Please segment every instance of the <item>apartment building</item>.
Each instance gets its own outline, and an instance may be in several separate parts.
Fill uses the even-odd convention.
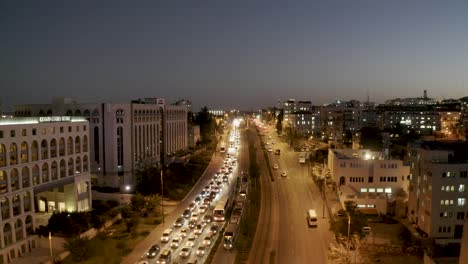
[[[411,172],[410,190],[408,206],[408,219],[431,238],[434,238],[436,243],[441,244],[460,243],[463,231],[464,220],[468,217],[467,191],[468,181],[468,143],[464,142],[451,142],[421,141],[414,144],[411,148],[409,155],[411,159]]]
[[[81,117],[59,116],[40,117],[0,118],[0,125],[0,231],[0,263],[8,263],[21,255],[31,251],[38,246],[37,236],[33,233],[38,224],[37,215],[61,211],[88,211],[91,207],[90,161],[89,150],[89,124],[87,120]]]
[[[390,159],[386,159],[384,153],[372,151],[365,149],[330,149],[328,157],[328,167],[330,171],[331,178],[335,181],[339,189],[340,199],[343,204],[346,201],[355,201],[359,208],[374,208],[378,213],[383,214],[389,213],[400,215],[404,214],[405,204],[405,195],[408,186],[409,166],[407,166],[400,160]]]

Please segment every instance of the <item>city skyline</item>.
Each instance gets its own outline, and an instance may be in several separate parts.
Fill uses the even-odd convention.
[[[3,59],[0,68],[5,74],[0,80],[3,105],[38,103],[49,103],[53,97],[72,97],[81,102],[94,102],[99,101],[122,102],[145,97],[161,97],[170,102],[185,98],[193,102],[195,112],[205,105],[211,108],[232,108],[247,110],[275,105],[278,99],[311,100],[313,104],[319,105],[337,100],[369,100],[380,103],[393,98],[420,97],[426,89],[428,96],[439,100],[466,96],[467,50],[468,38],[465,33],[467,3],[453,0],[450,4],[430,1],[407,3],[401,0],[388,3],[370,3],[366,1],[297,3],[277,2],[219,3],[211,1],[201,3],[175,2],[168,3],[150,2],[139,2],[137,6],[125,2],[67,3],[56,1],[31,2],[27,3],[4,3],[1,27],[6,39],[1,49]]]

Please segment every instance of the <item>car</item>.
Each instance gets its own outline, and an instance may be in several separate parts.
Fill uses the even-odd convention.
[[[203,245],[210,246],[211,244],[211,239],[212,239],[210,235],[206,235],[208,236],[205,236],[202,243]]]
[[[187,236],[190,231],[188,228],[185,227],[181,229],[180,232],[180,236],[183,238],[187,237]]]
[[[221,188],[223,184],[223,182],[221,181],[217,181],[216,183],[217,187]]]
[[[154,245],[152,245],[148,251],[146,255],[148,259],[149,258],[155,258],[160,251],[160,246],[156,244]]]
[[[219,226],[217,224],[213,224],[210,228],[209,232],[211,236],[212,235],[216,235],[219,229]]]
[[[172,233],[172,229],[168,229],[164,230],[164,231],[161,238],[161,242],[166,243],[168,242]]]
[[[191,234],[188,238],[186,244],[187,246],[192,247],[195,245],[195,242],[197,238],[197,236],[193,234]]]
[[[185,209],[182,214],[182,217],[187,219],[190,218],[191,214],[192,216],[192,211],[188,209]]]
[[[159,264],[166,264],[171,263],[172,253],[172,251],[167,249],[163,251],[160,256],[156,263]]]
[[[277,170],[279,168],[278,164],[274,164],[273,167],[273,169]]]
[[[205,213],[207,209],[207,206],[204,204],[200,205],[200,206],[198,210],[198,213],[201,214]]]
[[[223,182],[228,182],[229,178],[228,176],[223,176],[223,179],[222,177]]]
[[[200,204],[202,200],[200,196],[197,196],[194,200],[195,203]]]
[[[208,193],[205,191],[201,191],[199,195],[199,197],[204,198]]]
[[[283,171],[281,174],[282,177],[287,177],[287,175],[286,171]]]
[[[216,187],[213,189],[215,193],[219,193],[220,192],[220,188],[218,187]],[[210,193],[210,195],[211,195],[211,194]]]
[[[205,225],[206,225],[212,222],[213,220],[213,218],[211,214],[208,214],[204,216],[202,220],[202,224]]]
[[[195,221],[190,221],[188,225],[190,229],[192,229],[196,227],[197,222]]]
[[[203,232],[204,228],[204,225],[200,224],[197,224],[194,231],[194,234],[199,235]]]
[[[205,254],[206,248],[204,245],[200,245],[197,249],[196,254],[198,256],[203,256]]]
[[[174,226],[177,227],[182,227],[185,223],[185,219],[183,217],[179,217],[174,223]]]
[[[181,237],[174,237],[171,242],[170,246],[175,249],[179,247],[179,246],[182,241]]]
[[[210,188],[211,188],[215,185],[215,181],[211,180],[213,181],[210,181],[209,186],[210,184]]]
[[[190,220],[193,221],[198,221],[199,215],[197,212],[194,212],[191,217]]]
[[[189,204],[188,209],[192,211],[195,209],[196,209],[197,206],[195,202],[193,202]]]
[[[362,232],[365,234],[370,234],[372,231],[371,227],[367,226],[366,226],[362,228]]]
[[[210,197],[206,197],[203,201],[203,204],[209,206],[211,205],[212,199]]]
[[[208,184],[207,186],[204,187],[204,191],[209,192],[211,188]]]
[[[179,255],[184,258],[188,258],[190,256],[191,252],[191,248],[189,247],[183,247],[180,252]]]
[[[208,196],[212,199],[215,199],[217,195],[217,192],[216,191],[212,191],[211,193],[210,191],[210,196]]]

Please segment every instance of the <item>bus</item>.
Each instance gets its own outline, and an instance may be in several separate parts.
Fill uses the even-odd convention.
[[[308,226],[311,227],[317,227],[317,220],[318,222],[316,211],[314,209],[310,209],[309,211],[308,209],[307,216]]]
[[[221,222],[225,220],[225,214],[228,206],[229,200],[230,199],[226,196],[222,196],[216,205],[214,210],[213,211],[213,220]]]
[[[299,154],[299,163],[302,164],[306,163],[306,154],[307,153],[303,152]]]
[[[223,244],[225,249],[231,249],[233,248],[236,237],[237,229],[238,225],[233,223],[229,223],[226,228],[224,234]]]

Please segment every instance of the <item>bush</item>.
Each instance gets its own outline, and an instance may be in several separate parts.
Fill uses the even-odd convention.
[[[117,249],[122,250],[128,247],[126,242],[121,240],[119,241],[118,241],[116,245]]]
[[[90,256],[89,239],[86,237],[81,238],[78,236],[74,236],[76,237],[69,238],[67,239],[65,245],[64,243],[64,248],[69,251],[70,251],[71,255],[74,260],[79,262],[87,260]]]

